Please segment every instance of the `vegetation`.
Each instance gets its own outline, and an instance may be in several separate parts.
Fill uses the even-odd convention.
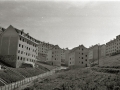
[[[55,75],[48,77],[47,77],[42,80],[37,79],[35,83],[34,81],[34,85],[28,88],[30,89],[27,90],[49,90],[47,89],[52,90],[120,90],[120,75],[119,73],[115,74],[99,72],[94,71],[96,70],[91,70],[90,68],[86,68],[82,69],[84,68],[79,69],[81,68],[72,67],[72,68],[65,70],[67,71],[62,71],[58,73]]]
[[[42,73],[44,73],[50,70],[47,68],[49,67],[38,65],[38,67],[34,68],[11,68],[7,67],[7,69],[1,70],[0,73],[0,78],[7,82],[8,84],[14,82],[21,80],[25,78],[34,76],[38,75]],[[1,86],[5,84],[0,83],[0,87]]]

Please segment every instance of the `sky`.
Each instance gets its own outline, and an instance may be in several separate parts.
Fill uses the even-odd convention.
[[[105,0],[107,1],[91,0],[83,0],[85,1],[79,0],[51,0],[23,0],[0,0],[0,26],[6,28],[10,25],[11,25],[21,30],[24,29],[24,32],[41,41],[49,42],[51,44],[58,45],[62,48],[67,48],[65,47],[72,48],[77,47],[77,46],[82,44],[86,47],[100,43],[100,44],[104,44],[116,37],[116,36],[120,34],[120,1],[113,1]]]

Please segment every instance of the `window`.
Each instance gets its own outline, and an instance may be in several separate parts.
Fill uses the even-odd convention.
[[[83,53],[82,54],[83,56]]]
[[[21,45],[22,44],[19,44],[19,48]]]
[[[83,65],[83,62],[82,63]]]
[[[21,41],[21,38],[20,39]]]
[[[87,62],[87,59],[86,60]]]
[[[23,49],[23,44],[22,47]]]
[[[18,50],[18,53],[20,53],[20,50]]]
[[[82,50],[83,52],[83,49]]]
[[[87,55],[86,56],[87,58]]]
[[[82,58],[83,60],[83,57]]]
[[[22,61],[22,56],[21,59]]]
[[[23,54],[23,51],[21,51],[21,54]]]
[[[18,59],[19,61],[19,57],[18,55]]]
[[[23,41],[24,43],[24,38]]]

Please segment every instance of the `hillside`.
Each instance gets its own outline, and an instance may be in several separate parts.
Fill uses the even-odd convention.
[[[35,81],[33,86],[31,86],[29,90],[33,90],[34,87],[34,90],[49,90],[47,89],[52,90],[120,90],[120,78],[119,74],[115,74],[107,73],[97,72],[88,68],[81,69],[77,68],[78,69],[72,69],[67,71],[63,71],[58,73],[57,74],[43,79],[43,81],[39,80],[39,79]]]
[[[21,80],[25,78],[26,78],[38,75],[49,71],[52,69],[56,68],[57,67],[43,64],[38,63],[40,64],[37,64],[37,67],[33,68],[28,67],[30,68],[25,67],[27,68],[13,68],[9,67],[6,65],[2,63],[0,63],[1,66],[2,64],[2,67],[6,68],[1,70],[0,71],[0,86],[1,86],[5,85],[1,82],[3,81],[6,85],[7,84]]]
[[[111,67],[116,66],[120,66],[120,55],[114,55],[116,56],[112,56],[108,57],[110,56],[103,58],[102,57],[99,61],[99,66],[107,66]]]

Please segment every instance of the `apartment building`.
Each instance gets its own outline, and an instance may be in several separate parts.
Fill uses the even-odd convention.
[[[91,63],[95,62],[96,60],[98,64],[98,60],[101,58],[106,56],[106,45],[105,44],[101,45],[97,44],[95,45],[94,45],[90,47],[89,47],[88,51],[89,50],[88,54],[88,58]]]
[[[105,44],[101,45],[100,45],[99,49],[100,51],[99,55],[100,53],[100,58],[107,56],[106,55],[106,45]]]
[[[46,61],[48,62],[52,62],[52,66],[53,65],[61,66],[61,48],[57,45],[55,45],[52,49],[48,50],[47,54],[47,58]]]
[[[116,36],[116,38],[106,43],[106,56],[110,56],[114,54],[115,53],[120,53],[120,35]]]
[[[47,52],[48,50],[53,48],[55,46],[53,45],[48,43],[42,42],[40,43],[39,44],[38,49],[39,53],[43,54],[47,54]]]
[[[69,58],[69,54],[70,50],[67,48],[66,47],[65,54],[65,65],[69,66],[68,65]]]
[[[63,63],[64,65],[65,61],[65,49],[63,49],[65,48],[61,49],[61,63]]]
[[[53,45],[48,43],[42,42],[40,40],[38,47],[38,60],[43,61],[47,60],[46,59],[48,50],[53,48],[55,46]]]
[[[90,62],[93,62],[98,60],[99,58],[99,44],[95,44],[97,45],[94,45],[90,47],[89,46],[88,58]]]
[[[88,67],[89,66],[88,55],[88,49],[82,45],[79,45],[79,46],[72,49],[73,50],[67,51],[69,52],[67,64],[68,66],[77,65],[81,66],[82,67]]]
[[[39,41],[30,36],[29,33],[25,33],[24,30],[20,30],[16,28],[11,25],[1,34],[0,43],[0,60],[1,60],[13,67],[17,68],[22,66],[22,64],[30,64],[34,66],[37,59],[38,53],[38,43]]]

